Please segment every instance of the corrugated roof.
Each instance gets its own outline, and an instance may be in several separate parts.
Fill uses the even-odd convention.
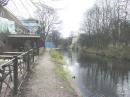
[[[14,34],[10,34],[12,35],[8,35],[8,37],[17,38],[40,38],[40,35],[22,35]]]

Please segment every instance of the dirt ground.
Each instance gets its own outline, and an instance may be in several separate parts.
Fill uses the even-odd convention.
[[[19,97],[76,97],[78,96],[74,94],[74,92],[69,91],[65,86],[64,81],[62,80],[55,74],[54,69],[56,65],[53,63],[49,54],[50,53],[46,51],[43,55],[40,55],[35,66],[24,82],[21,88],[20,94]]]

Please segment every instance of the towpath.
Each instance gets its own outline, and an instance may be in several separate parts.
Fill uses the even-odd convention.
[[[56,66],[52,61],[48,51],[47,50],[44,54],[39,56],[39,59],[38,59],[36,64],[32,71],[27,78],[22,86],[21,90],[20,95],[19,97],[77,97],[77,95],[75,95],[75,93],[71,91],[66,88],[65,87],[64,81],[58,77],[55,73],[54,69]]]

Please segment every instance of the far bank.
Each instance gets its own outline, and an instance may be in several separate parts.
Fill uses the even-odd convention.
[[[124,47],[120,48],[114,47],[110,47],[108,48],[103,49],[91,48],[81,48],[80,51],[81,53],[88,54],[92,54],[101,56],[109,58],[119,59],[124,60],[130,60],[130,47]]]

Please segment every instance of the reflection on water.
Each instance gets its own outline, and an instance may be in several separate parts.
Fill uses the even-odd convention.
[[[76,78],[74,79],[84,96],[85,97],[130,97],[130,62],[126,61],[112,60],[105,59],[101,57],[97,56],[87,55],[79,54],[72,52],[67,51],[62,51],[62,54],[68,65],[68,67],[72,76],[76,76]]]

